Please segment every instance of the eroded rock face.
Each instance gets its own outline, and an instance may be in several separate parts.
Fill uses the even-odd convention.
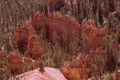
[[[55,11],[60,9],[60,8],[64,6],[64,0],[49,0],[50,2],[50,6],[49,4],[50,11]]]
[[[8,57],[8,61],[10,69],[13,74],[21,74],[23,72],[22,61],[22,56],[21,58],[20,54],[16,53],[12,53],[14,52],[10,53],[10,55]]]
[[[45,29],[44,33],[46,34],[45,37],[46,35],[46,39],[54,45],[57,44],[62,45],[62,47],[68,46],[66,47],[68,48],[70,42],[75,38],[81,38],[81,29],[79,24],[75,18],[70,16],[71,15],[66,15],[64,16],[60,13],[56,12],[54,13],[50,13],[49,12],[48,17],[46,17],[41,13],[37,12],[34,16],[32,20],[32,22],[31,22],[37,33],[38,34],[40,35],[41,34],[43,29]]]
[[[24,70],[24,72],[28,72],[27,71],[35,69],[39,67],[39,66],[38,62],[37,62],[31,58],[27,57],[22,57],[22,63]]]
[[[0,51],[0,60],[2,60],[6,58],[7,58],[7,52],[5,51]]]
[[[59,70],[57,69],[46,67],[44,69],[45,71],[44,72],[40,72],[39,69],[37,69],[30,71],[27,72],[17,76],[15,77],[18,78],[20,80],[67,80]]]
[[[27,46],[27,50],[25,51],[25,55],[29,56],[34,59],[37,59],[41,57],[43,53],[43,49],[40,42],[41,41],[39,36],[35,35],[33,35],[30,37],[29,38]]]
[[[26,23],[22,26],[24,27],[18,28],[16,28],[15,27],[14,32],[15,43],[17,47],[21,53],[24,53],[27,48],[28,39],[31,35],[35,34],[35,31],[30,22]]]
[[[47,27],[49,27],[50,39],[53,43],[57,41],[57,42],[61,43],[59,42],[64,42],[64,41],[68,42],[75,38],[75,37],[79,37],[80,39],[81,35],[81,29],[79,24],[75,18],[68,15],[63,16],[59,13],[52,13],[54,14],[49,14],[48,18],[48,22],[49,26]],[[56,37],[55,35],[56,33]]]
[[[91,74],[92,71],[95,70],[95,66],[94,68],[95,65],[97,70],[98,69],[100,71],[105,69],[106,67],[106,55],[105,51],[99,48],[95,49],[97,50],[91,50],[89,54],[85,55],[82,53],[78,55],[76,59],[70,62],[66,63],[62,69],[61,70],[66,78],[69,80],[88,80],[88,78]],[[99,65],[97,64],[98,62],[99,64]]]
[[[6,70],[10,70],[10,74],[11,73],[15,75],[17,75],[30,70],[34,69],[39,67],[39,66],[38,62],[37,62],[31,58],[27,57],[24,57],[19,54],[20,53],[10,52],[9,54],[5,51],[0,51],[0,61],[1,65],[0,63],[0,69],[3,69],[7,67],[9,68]]]
[[[41,34],[42,29],[45,27],[46,27],[47,23],[46,25],[46,20],[45,16],[41,13],[41,14],[38,12],[36,12],[33,17],[32,21],[31,22],[33,27],[37,33],[37,34]]]
[[[120,71],[119,69],[116,73],[116,80],[120,80]]]
[[[2,70],[2,68],[4,68],[8,65],[6,64],[7,58],[7,52],[5,51],[0,51],[0,70]],[[1,72],[2,72],[3,71],[1,71]]]
[[[91,65],[90,67],[91,64],[88,60],[87,62],[87,57],[86,59],[85,55],[82,54],[80,55],[74,60],[65,64],[63,68],[61,70],[66,78],[69,80],[88,80],[88,76],[91,71]]]
[[[94,49],[93,50],[97,48],[101,47],[104,42],[104,39],[107,34],[108,34],[108,30],[107,27],[101,28],[97,27],[94,21],[92,20],[87,20],[89,21],[85,20],[82,22],[82,35],[83,39],[82,37],[83,40],[86,35],[87,37],[87,41],[88,39],[90,49]]]
[[[84,20],[82,23],[81,27],[77,20],[69,15],[63,15],[57,12],[51,13],[48,14],[48,17],[45,17],[42,13],[36,12],[31,22],[25,24],[22,28],[16,29],[14,30],[15,40],[16,43],[19,49],[23,54],[25,51],[27,55],[29,53],[32,58],[35,58],[35,55],[40,57],[40,54],[42,54],[40,47],[39,48],[40,50],[35,49],[34,47],[30,47],[30,45],[37,45],[41,46],[40,41],[39,39],[37,42],[31,42],[33,41],[37,41],[35,40],[30,39],[29,40],[30,36],[37,35],[45,36],[45,39],[54,45],[60,45],[65,51],[69,53],[72,46],[70,43],[76,39],[76,38],[80,40],[79,43],[81,43],[83,49],[81,50],[88,49],[87,52],[88,52],[97,48],[102,47],[103,42],[104,44],[104,39],[107,34],[108,34],[108,30],[105,26],[105,28],[101,28],[96,26],[95,21],[91,20]],[[39,54],[28,51],[28,50],[32,49],[34,48],[34,52],[36,50]],[[87,40],[88,44],[84,41],[85,36],[87,36]],[[31,49],[26,49],[29,48]],[[82,42],[83,40],[83,44]],[[29,45],[28,43],[29,41]],[[85,52],[84,50],[83,52]],[[34,57],[33,55],[34,53]],[[18,37],[19,36],[21,37]]]

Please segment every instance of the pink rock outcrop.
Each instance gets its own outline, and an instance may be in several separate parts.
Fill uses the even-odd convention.
[[[51,67],[45,67],[44,69],[45,71],[44,72],[40,72],[39,69],[40,68],[30,71],[29,71],[20,75],[16,76],[17,79],[22,80],[67,80],[60,71],[59,69],[49,68]]]

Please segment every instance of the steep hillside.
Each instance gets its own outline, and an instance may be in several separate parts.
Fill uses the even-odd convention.
[[[120,0],[28,0],[30,1],[22,0],[19,1],[13,0],[8,1],[2,0],[0,2],[0,80],[4,80],[13,79],[12,77],[19,76],[26,74],[33,79],[34,74],[29,76],[29,71],[35,71],[35,75],[39,75],[40,79],[42,74],[46,80],[49,78],[53,80],[57,78],[53,75],[55,70],[56,72],[56,76],[61,77],[57,75],[58,72],[62,76],[62,80],[87,80],[91,79],[98,80],[98,79],[102,80],[106,79],[109,80],[119,80],[120,71],[119,73],[120,65]],[[46,70],[51,66],[50,71]],[[38,68],[40,70],[34,70],[34,69]]]

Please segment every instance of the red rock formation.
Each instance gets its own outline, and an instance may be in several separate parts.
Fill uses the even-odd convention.
[[[14,31],[14,33],[15,43],[21,53],[24,53],[27,47],[28,39],[31,35],[35,34],[35,31],[30,22],[26,23],[22,26],[24,27],[19,28],[15,28]]]
[[[116,73],[116,80],[120,80],[120,71],[119,69]]]
[[[32,63],[33,67],[33,69],[35,69],[39,67],[39,63],[37,61],[33,61]]]
[[[45,17],[41,12],[40,14],[39,12],[35,14],[32,20],[32,24],[35,29],[37,33],[37,34],[41,34],[42,29],[44,28],[46,29],[45,33],[46,33],[45,37],[46,36],[48,41],[49,41],[53,44],[59,44],[63,46],[61,47],[67,46],[68,49],[69,47],[70,40],[71,41],[75,38],[77,38],[75,37],[81,38],[81,29],[79,24],[75,18],[68,15],[64,16],[61,16],[63,15],[57,12],[53,13],[49,13],[47,18],[45,18]]]
[[[7,52],[5,51],[0,51],[0,70],[3,68],[5,68],[7,64],[6,65],[7,61]]]
[[[8,57],[9,66],[12,73],[15,74],[19,74],[23,72],[22,62],[22,58],[19,54],[15,53],[10,53]]]
[[[96,26],[94,21],[90,20],[87,21],[86,19],[84,22],[83,20],[82,27],[82,38],[83,36],[83,39],[85,34],[88,38],[89,44],[90,42],[90,47],[91,49],[95,49],[101,47],[104,41],[105,36],[108,34],[108,30],[105,26],[105,28],[101,28],[97,27]]]
[[[55,12],[57,13],[49,13],[47,18],[45,18],[45,17],[42,13],[36,12],[31,22],[27,23],[22,27],[20,28],[16,28],[14,31],[15,40],[16,44],[19,49],[20,52],[23,53],[27,50],[28,40],[28,39],[30,36],[35,34],[35,30],[38,35],[43,35],[42,33],[43,29],[45,29],[44,33],[47,35],[45,35],[47,39],[47,40],[51,42],[53,44],[58,44],[62,46],[62,47],[67,49],[65,49],[68,53],[70,49],[70,42],[74,40],[76,38],[80,38],[81,40],[81,28],[79,24],[75,18],[68,15],[62,16],[62,14]]]
[[[25,53],[28,57],[29,56],[34,59],[37,59],[41,57],[43,53],[43,49],[41,45],[41,42],[39,41],[41,41],[39,37],[40,36],[34,35],[33,35],[29,38],[28,42],[27,49]]]
[[[102,69],[105,69],[106,67],[106,62],[107,58],[106,55],[107,55],[105,51],[100,48],[95,49],[97,50],[91,50],[89,54],[88,55],[87,60],[88,58],[88,61],[92,62],[92,64],[96,64],[94,65],[98,66],[96,63],[96,58],[99,59],[100,62],[98,63],[100,64],[99,67],[100,65]],[[92,66],[93,65],[91,65],[91,66]]]
[[[37,12],[34,14],[31,24],[32,22],[32,25],[37,33],[37,34],[41,34],[41,30],[45,27],[46,27],[46,19],[44,15],[41,13]]]
[[[5,51],[0,51],[0,60],[2,60],[6,58],[7,58],[7,52]]]
[[[53,42],[57,41],[60,42],[60,39],[65,39],[67,36],[69,41],[70,40],[76,37],[80,37],[81,35],[79,34],[81,34],[79,22],[78,24],[77,20],[73,17],[68,16],[70,15],[63,16],[59,13],[52,13],[54,14],[49,14],[48,19],[50,37],[50,40]],[[53,35],[56,34],[56,37]],[[65,37],[63,36],[68,35]],[[56,41],[53,41],[54,40]]]
[[[79,54],[76,59],[71,62],[66,63],[62,69],[61,70],[66,78],[69,80],[79,80],[83,79],[84,80],[88,80],[88,77],[93,70],[94,70],[93,63],[95,67],[96,65],[97,67],[97,69],[100,70],[102,69],[103,71],[106,67],[105,68],[106,64],[106,58],[107,60],[105,51],[100,48],[97,49],[92,51],[88,54],[87,55],[83,55],[81,52],[80,56]],[[96,62],[96,58],[99,57],[100,57],[99,60],[100,61],[99,64],[99,66]]]
[[[86,59],[85,55],[81,55],[83,54],[79,55],[76,59],[76,60],[73,61],[66,64],[61,70],[66,78],[69,80],[83,80],[81,79],[85,80],[88,80],[88,76],[91,71],[91,67],[88,66],[88,63]]]
[[[24,57],[22,58],[22,62],[24,65],[24,72],[26,72],[26,71],[34,69],[39,67],[39,64],[35,61],[28,57]]]
[[[59,13],[55,12],[57,13],[50,13],[48,14],[48,18],[44,18],[46,17],[41,13],[37,12],[34,16],[32,20],[32,24],[38,34],[40,34],[42,29],[42,28],[47,26],[48,30],[47,28],[48,31],[46,32],[49,33],[48,36],[50,33],[50,37],[49,39],[53,42],[55,42],[51,40],[56,40],[57,42],[57,39],[59,43],[60,42],[60,38],[63,37],[62,34],[63,33],[65,34],[66,31],[66,35],[68,31],[69,33],[69,35],[73,37],[73,36],[76,37],[76,36],[78,37],[82,36],[80,35],[81,33],[80,34],[81,30],[80,32],[80,26],[76,19],[73,17],[68,16],[70,15],[63,16]],[[54,33],[56,36],[53,36]]]
[[[73,69],[63,68],[62,73],[63,71],[64,76],[68,79],[66,80],[88,80],[88,76],[86,72],[86,69],[85,68]]]
[[[32,63],[32,59],[27,57],[24,57],[22,60],[27,63],[30,64],[28,63]]]
[[[50,11],[54,11],[60,9],[64,4],[64,0],[49,0],[50,6],[49,4]]]
[[[38,62],[35,61],[30,58],[26,57],[23,57],[19,54],[12,52],[8,55],[8,61],[11,72],[11,73],[17,75],[15,74],[20,74],[29,70],[31,70],[39,67],[39,66]]]

